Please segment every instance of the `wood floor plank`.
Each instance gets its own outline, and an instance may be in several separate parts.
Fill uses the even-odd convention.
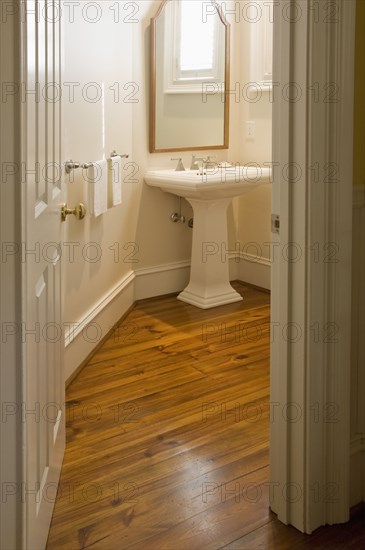
[[[270,406],[269,381],[270,319],[269,294],[238,283],[234,287],[244,296],[242,302],[207,310],[201,310],[179,301],[173,296],[146,300],[137,304],[69,386],[66,393],[67,443],[59,488],[47,546],[48,550],[79,550],[89,548],[93,550],[241,550],[288,548],[309,548],[304,537],[295,530],[284,527],[269,510],[268,479],[269,451],[268,447]],[[358,531],[355,540],[363,541]]]

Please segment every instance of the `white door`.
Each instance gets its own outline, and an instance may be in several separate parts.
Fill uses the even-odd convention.
[[[22,339],[24,347],[22,421],[24,429],[24,458],[22,492],[24,516],[23,546],[30,550],[40,550],[45,547],[57,490],[57,485],[63,458],[65,426],[64,409],[63,344],[61,293],[61,222],[60,209],[63,198],[63,185],[60,88],[61,78],[61,33],[60,0],[26,0],[22,5],[23,13],[22,138],[23,202],[23,233],[22,237],[23,289]]]

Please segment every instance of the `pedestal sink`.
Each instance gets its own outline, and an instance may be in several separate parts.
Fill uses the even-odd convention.
[[[164,170],[148,171],[145,176],[145,181],[148,185],[157,187],[164,191],[183,197],[188,200],[194,210],[194,221],[190,281],[187,287],[179,294],[178,299],[203,309],[209,308],[242,300],[241,296],[234,290],[229,281],[227,218],[227,209],[233,198],[250,191],[261,184],[270,183],[270,168],[234,166],[201,170],[190,170],[186,171]]]

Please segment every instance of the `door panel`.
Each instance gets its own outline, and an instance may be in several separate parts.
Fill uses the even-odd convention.
[[[61,166],[62,143],[61,128],[61,108],[59,91],[61,64],[61,19],[55,16],[60,13],[60,0],[28,0],[23,3],[24,36],[23,113],[23,136],[24,228],[22,256],[24,266],[23,329],[23,342],[26,346],[24,366],[23,411],[25,455],[24,466],[23,501],[25,505],[25,533],[24,548],[40,550],[45,547],[56,495],[64,448],[64,402],[63,345],[61,287],[61,227],[60,208],[63,196],[63,182]]]

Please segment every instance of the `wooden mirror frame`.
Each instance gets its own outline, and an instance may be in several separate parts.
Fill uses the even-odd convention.
[[[176,148],[166,148],[156,149],[156,54],[156,24],[157,20],[162,13],[165,7],[171,0],[162,0],[158,10],[155,16],[151,18],[150,45],[150,105],[149,128],[149,137],[150,153],[156,153],[180,151],[186,151],[222,149],[228,149],[229,145],[229,125],[230,107],[229,103],[230,97],[229,89],[230,85],[230,25],[226,19],[220,6],[214,0],[210,0],[216,7],[218,15],[225,26],[225,75],[224,106],[224,118],[223,145],[206,145],[190,147]]]

